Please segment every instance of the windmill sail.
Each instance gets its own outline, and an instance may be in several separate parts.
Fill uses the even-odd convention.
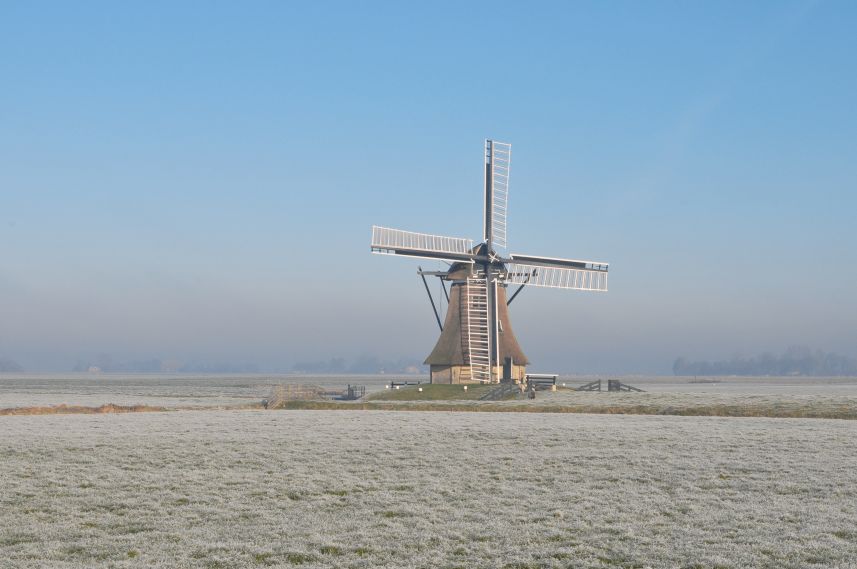
[[[473,262],[473,241],[468,239],[412,232],[376,226],[372,226],[371,250],[373,253],[399,255],[456,261]]]
[[[506,248],[506,237],[508,198],[511,152],[511,144],[486,140],[485,153],[485,193],[484,216],[484,239],[488,244],[490,249],[497,247]]]
[[[607,273],[609,267],[607,263],[520,255],[512,255],[510,262],[506,264],[507,273],[506,282],[551,288],[559,288],[602,292],[607,291]]]

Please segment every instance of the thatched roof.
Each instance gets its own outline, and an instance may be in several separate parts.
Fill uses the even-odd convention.
[[[449,304],[444,324],[444,329],[433,350],[424,363],[430,365],[464,365],[463,342],[461,320],[461,295],[463,284],[453,284],[450,291]],[[502,330],[499,335],[500,339],[500,364],[508,357],[512,357],[515,365],[527,365],[529,361],[522,351],[516,339],[510,323],[508,309],[506,303],[506,288],[501,286],[498,290],[499,318]]]

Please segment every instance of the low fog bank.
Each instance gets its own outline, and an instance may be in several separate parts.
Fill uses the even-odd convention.
[[[373,374],[396,373],[417,374],[428,373],[428,366],[423,365],[421,361],[416,361],[412,359],[403,358],[391,361],[386,361],[374,356],[361,356],[351,360],[341,357],[333,357],[328,360],[303,362],[299,362],[294,365],[292,371],[300,373],[349,374]]]
[[[103,353],[96,356],[80,358],[72,365],[47,368],[36,364],[23,366],[11,358],[0,356],[0,373],[62,371],[100,373],[153,373],[250,374],[267,373],[339,375],[364,374],[395,374],[428,375],[428,367],[417,357],[384,358],[371,354],[347,357],[340,355],[323,358],[278,363],[240,360],[228,361],[150,357],[127,359]],[[751,376],[857,377],[857,359],[805,346],[791,346],[781,356],[768,353],[749,357],[735,356],[727,360],[713,361],[693,361],[681,356],[673,362],[672,371],[675,376]],[[616,373],[623,375],[665,375],[641,369],[618,372],[608,369],[592,371],[581,366],[581,361],[575,370],[574,364],[556,366],[550,371],[565,374],[583,374]]]
[[[124,361],[117,361],[112,356],[104,354],[90,360],[78,360],[71,370],[75,372],[141,372],[145,373],[162,372],[222,373],[256,373],[262,370],[256,364],[247,362],[235,363],[227,362],[205,363],[194,362],[184,363],[175,359],[164,359],[152,358],[140,360]]]
[[[678,376],[720,376],[725,375],[748,376],[787,376],[791,375],[815,377],[846,376],[857,376],[857,359],[818,350],[814,351],[804,346],[795,346],[787,349],[783,355],[778,356],[768,353],[747,358],[736,356],[727,361],[701,361],[691,362],[680,356],[673,364],[673,373]]]
[[[94,357],[78,359],[74,365],[64,369],[72,372],[113,373],[208,373],[214,374],[229,373],[290,373],[313,374],[383,374],[388,373],[411,374],[428,374],[428,368],[419,360],[412,358],[384,359],[374,355],[364,355],[351,358],[336,356],[326,359],[302,361],[276,366],[267,366],[252,362],[205,362],[195,361],[185,362],[175,358],[162,358],[155,357],[126,360],[107,354],[100,354]],[[10,358],[0,358],[0,372],[47,371],[36,366],[30,366],[26,369]]]

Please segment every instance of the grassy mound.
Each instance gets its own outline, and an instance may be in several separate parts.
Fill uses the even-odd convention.
[[[372,401],[430,401],[453,400],[476,400],[497,386],[495,385],[468,385],[466,392],[463,385],[441,384],[424,384],[424,385],[401,387],[397,389],[387,389],[382,392],[372,394],[368,399]]]

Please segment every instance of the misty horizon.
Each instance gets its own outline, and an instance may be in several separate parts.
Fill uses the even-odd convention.
[[[337,356],[313,361],[298,361],[292,364],[274,368],[263,368],[251,362],[184,362],[174,358],[162,358],[155,357],[139,360],[123,361],[103,353],[89,359],[78,359],[74,365],[65,369],[27,369],[11,358],[0,357],[0,373],[40,372],[145,373],[262,374],[267,373],[290,374],[382,374],[427,375],[428,367],[419,360],[400,359],[396,360],[382,360],[377,355],[365,354],[351,359]],[[781,354],[763,353],[750,356],[735,354],[727,359],[719,361],[692,361],[680,356],[674,360],[669,373],[651,375],[702,376],[789,376],[818,377],[857,376],[857,359],[803,346],[791,346]],[[579,373],[574,370],[553,369],[549,371],[566,375]]]

